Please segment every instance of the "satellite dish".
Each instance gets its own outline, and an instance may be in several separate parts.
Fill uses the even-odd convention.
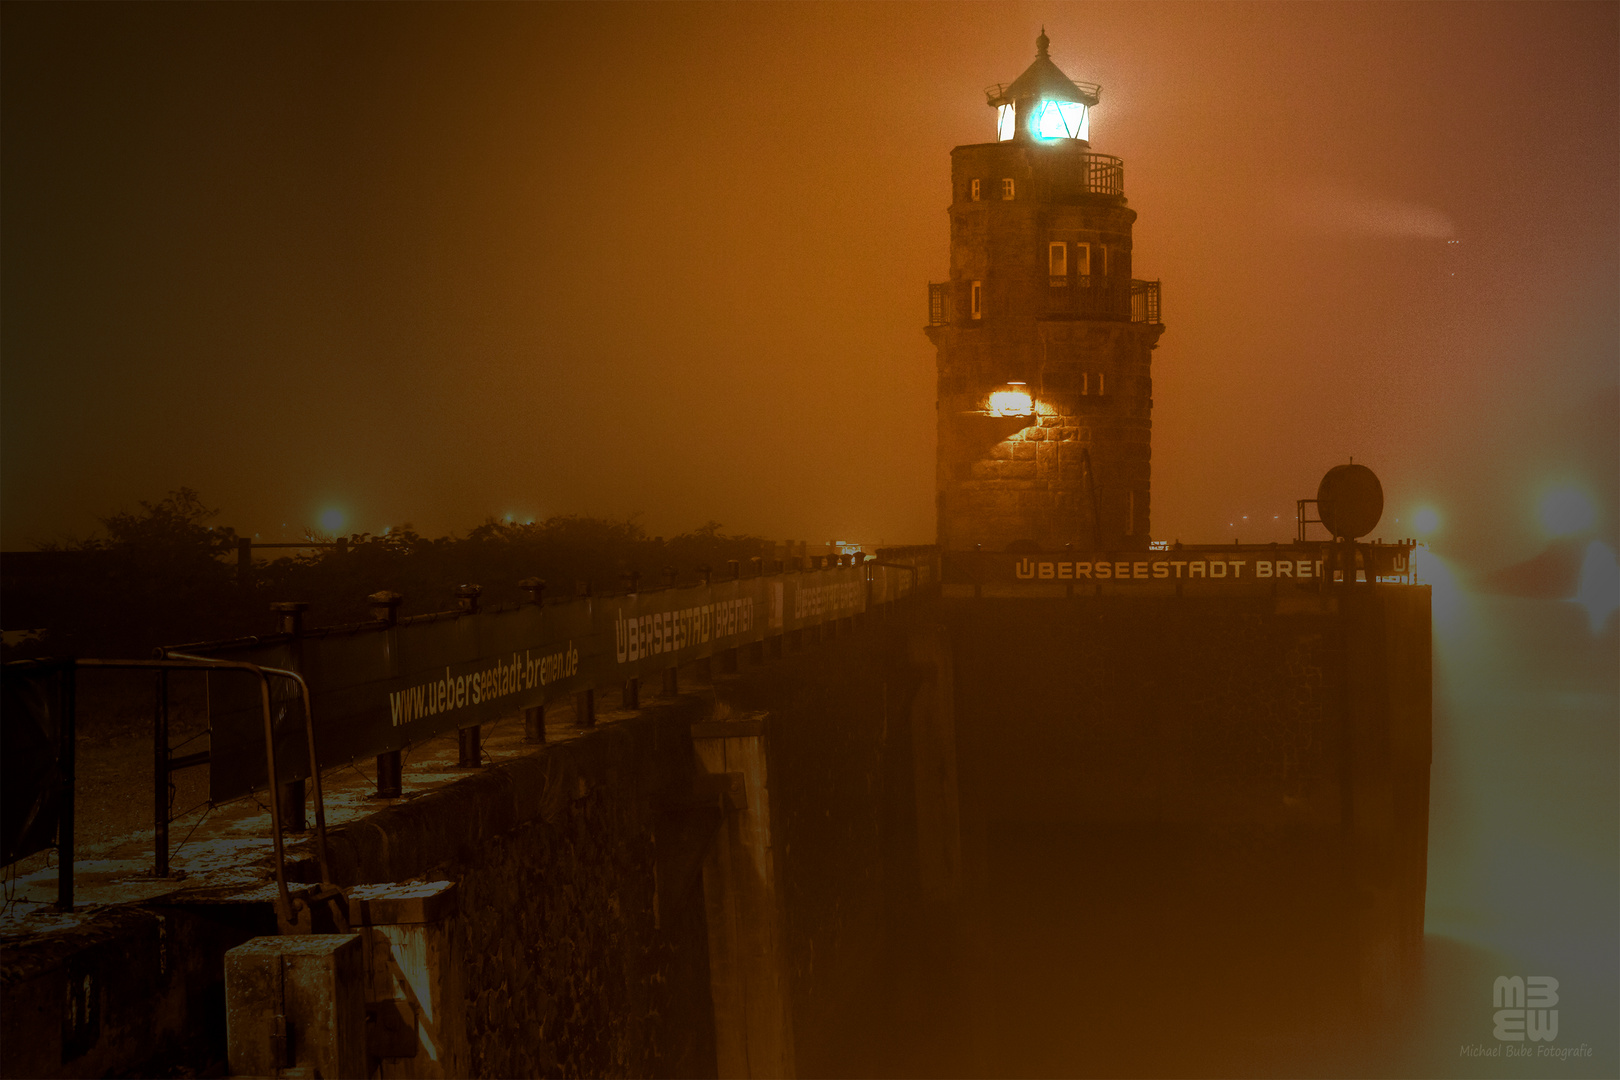
[[[1318,487],[1317,500],[1320,521],[1336,538],[1352,540],[1367,535],[1377,526],[1382,514],[1384,499],[1381,485],[1375,474],[1364,465],[1346,464],[1329,469]]]

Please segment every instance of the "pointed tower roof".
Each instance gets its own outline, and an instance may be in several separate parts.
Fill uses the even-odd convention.
[[[1100,85],[1073,82],[1050,59],[1048,53],[1049,40],[1043,29],[1036,41],[1037,53],[1034,61],[1012,84],[998,84],[986,89],[988,104],[995,107],[1029,99],[1082,102],[1088,106],[1095,106],[1099,99]]]

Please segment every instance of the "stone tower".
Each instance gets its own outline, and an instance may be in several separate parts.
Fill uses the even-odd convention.
[[[1099,101],[1099,86],[1073,82],[1050,60],[1043,30],[1034,63],[1011,84],[992,87],[985,93],[997,116],[997,140],[953,149],[949,281],[930,285],[928,335],[937,349],[938,444],[936,474],[938,542],[948,549],[1088,549],[1139,550],[1148,546],[1150,513],[1151,354],[1163,329],[1159,314],[1159,282],[1132,280],[1132,226],[1137,214],[1125,204],[1122,160],[1089,149],[1090,111]]]

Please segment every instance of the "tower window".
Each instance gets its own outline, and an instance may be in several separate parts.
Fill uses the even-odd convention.
[[[1006,141],[1014,138],[1016,122],[1016,105],[1010,103],[998,106],[997,119],[998,141]]]
[[[981,198],[981,180],[976,178],[970,181],[970,197],[971,201],[979,201]]]
[[[1049,275],[1054,278],[1065,278],[1067,274],[1067,244],[1063,242],[1050,242],[1048,251]]]
[[[1001,182],[1001,195],[1003,200],[1012,200],[1015,196],[1015,187],[1013,178],[1004,178]]]
[[[1076,274],[1087,277],[1091,272],[1090,245],[1085,243],[1076,243],[1075,249]]]
[[[972,281],[970,288],[970,300],[971,318],[976,320],[982,318],[982,281]]]

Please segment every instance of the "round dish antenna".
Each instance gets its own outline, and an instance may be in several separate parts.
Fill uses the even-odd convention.
[[[1317,503],[1320,522],[1338,539],[1354,540],[1370,533],[1380,521],[1384,504],[1384,498],[1380,482],[1370,468],[1356,464],[1334,466],[1325,474],[1318,488]]]

